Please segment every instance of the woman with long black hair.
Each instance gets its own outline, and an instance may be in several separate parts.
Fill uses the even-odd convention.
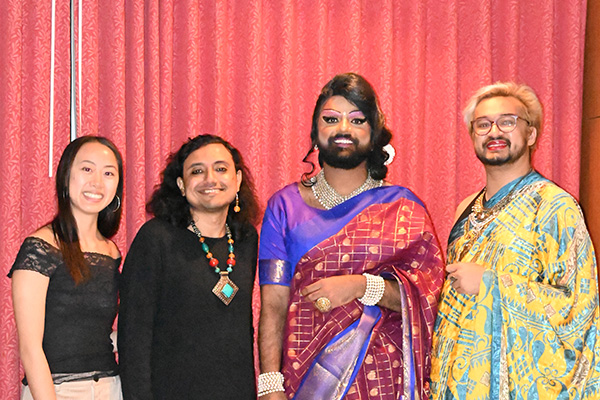
[[[56,175],[56,187],[58,212],[50,223],[42,227],[25,239],[9,274],[12,279],[12,295],[19,342],[20,357],[25,371],[22,399],[121,399],[120,381],[110,336],[117,311],[118,268],[122,259],[116,244],[110,240],[119,228],[123,187],[123,174],[122,157],[113,143],[106,138],[94,136],[84,136],[73,141],[66,148],[59,163]]]

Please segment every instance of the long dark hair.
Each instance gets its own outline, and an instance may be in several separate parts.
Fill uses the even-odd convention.
[[[336,76],[324,86],[318,98],[313,112],[311,132],[311,147],[302,161],[311,165],[310,171],[303,174],[301,181],[305,186],[312,186],[313,182],[309,178],[315,170],[315,164],[308,159],[315,150],[314,148],[318,141],[318,120],[324,103],[333,96],[342,96],[357,107],[365,116],[371,128],[371,151],[367,159],[367,168],[371,176],[375,179],[386,179],[388,168],[384,164],[390,156],[382,148],[390,143],[392,136],[391,132],[385,125],[385,117],[380,107],[375,91],[365,78],[355,73],[345,73]],[[319,153],[319,165],[323,167],[323,161]]]
[[[176,226],[186,228],[189,224],[191,215],[190,206],[177,185],[177,177],[183,177],[183,166],[185,161],[192,152],[209,144],[221,144],[229,151],[233,159],[236,171],[242,171],[242,182],[238,194],[239,198],[240,212],[234,212],[235,201],[229,205],[227,220],[235,239],[243,238],[253,231],[252,226],[257,224],[260,212],[251,175],[245,164],[239,151],[228,142],[216,135],[202,134],[190,139],[182,145],[178,151],[170,155],[167,165],[161,174],[161,182],[155,189],[146,207],[147,212]]]
[[[90,272],[79,243],[77,225],[72,212],[69,185],[71,169],[76,155],[84,144],[96,142],[102,144],[112,151],[117,161],[119,180],[115,197],[98,215],[97,223],[99,232],[106,238],[111,238],[117,233],[121,219],[122,211],[121,203],[123,199],[123,164],[122,157],[118,149],[109,139],[99,136],[82,136],[71,142],[65,149],[59,162],[56,174],[56,190],[58,205],[58,211],[51,223],[52,229],[66,265],[70,274],[77,284],[89,278]]]

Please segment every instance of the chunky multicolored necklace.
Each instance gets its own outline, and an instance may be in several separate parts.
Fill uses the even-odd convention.
[[[233,272],[233,267],[236,263],[234,251],[234,241],[229,227],[226,223],[226,233],[228,240],[228,245],[229,255],[226,262],[227,266],[226,270],[221,270],[218,259],[214,257],[210,251],[209,247],[197,226],[193,220],[191,220],[190,224],[193,231],[198,237],[203,250],[206,254],[210,267],[214,268],[215,273],[219,274],[220,278],[216,285],[213,287],[212,291],[225,305],[229,305],[237,292],[238,288],[233,281],[229,277],[229,273]]]

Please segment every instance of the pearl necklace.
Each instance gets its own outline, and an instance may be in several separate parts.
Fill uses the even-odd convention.
[[[216,285],[213,287],[212,291],[225,305],[229,305],[238,290],[238,288],[233,281],[229,277],[229,273],[233,272],[233,267],[236,263],[233,244],[235,244],[229,227],[226,223],[226,233],[228,240],[228,245],[229,255],[226,262],[227,266],[226,270],[221,270],[219,267],[219,261],[210,251],[209,247],[197,226],[193,220],[191,220],[190,225],[194,233],[198,236],[199,240],[209,262],[210,267],[214,268],[215,273],[219,274],[220,278]]]
[[[348,200],[365,191],[382,186],[383,184],[383,180],[375,180],[368,173],[367,178],[363,184],[349,194],[344,196],[341,195],[327,182],[323,169],[315,176],[316,182],[311,187],[313,193],[318,202],[326,209],[328,210]]]

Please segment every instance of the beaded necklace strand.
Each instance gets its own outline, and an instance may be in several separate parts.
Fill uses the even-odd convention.
[[[220,278],[216,285],[213,287],[212,291],[225,305],[229,305],[239,288],[235,284],[229,277],[229,273],[233,272],[233,267],[236,263],[234,251],[234,241],[229,226],[225,224],[228,245],[229,255],[226,262],[227,266],[226,270],[221,270],[218,259],[213,255],[200,231],[193,220],[191,220],[190,225],[193,231],[197,236],[211,268],[214,268],[214,272],[220,275]]]

